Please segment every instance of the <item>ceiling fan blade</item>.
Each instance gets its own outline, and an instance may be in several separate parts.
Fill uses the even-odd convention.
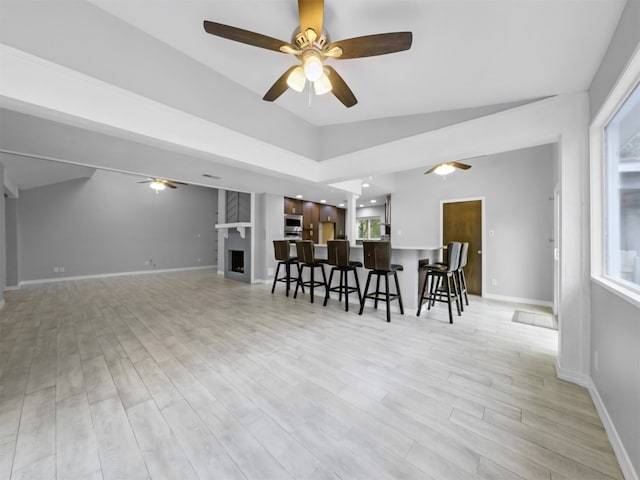
[[[137,183],[141,184],[145,183],[149,183],[153,182],[153,180],[149,180],[151,179],[143,181],[137,182]]]
[[[231,26],[205,20],[204,23],[204,28],[207,33],[234,41],[257,47],[280,52],[280,47],[284,46],[288,46],[295,49],[290,43],[257,33]]]
[[[165,184],[164,185],[170,188],[175,189],[177,188],[177,186],[170,182],[166,181],[161,183]]]
[[[452,162],[448,162],[452,165],[457,168],[464,170],[471,168],[471,165],[469,165],[459,162],[454,161]]]
[[[333,67],[326,65],[325,67],[329,72],[329,78],[332,88],[332,92],[348,109],[356,104],[357,104],[357,99],[346,83]]]
[[[323,24],[324,2],[323,0],[298,0],[298,4],[300,23],[300,29],[303,33],[309,28],[313,29],[318,37],[322,34]]]
[[[412,41],[412,32],[396,32],[394,33],[388,33],[357,37],[339,41],[333,43],[326,48],[326,51],[334,47],[340,47],[342,50],[342,54],[335,58],[342,59],[350,59],[382,55],[407,50],[411,47]]]
[[[433,173],[441,164],[438,164],[436,165],[435,165],[431,168],[425,172],[424,171],[425,176],[427,174]]]
[[[288,88],[287,80],[292,71],[297,68],[297,64],[291,67],[280,77],[278,79],[266,93],[263,98],[263,100],[271,102],[275,100],[285,92]]]

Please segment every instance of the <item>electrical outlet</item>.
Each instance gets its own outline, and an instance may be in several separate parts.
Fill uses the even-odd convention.
[[[150,262],[149,260],[145,260],[144,263],[145,266],[149,266]]]
[[[59,271],[60,273],[64,273],[65,271],[65,267],[59,267]]]
[[[274,268],[270,267],[272,268],[268,268],[267,273],[268,276],[270,277],[274,275]]]
[[[493,278],[492,277],[491,282],[492,286],[497,286],[498,284],[498,283],[497,279]]]
[[[54,273],[59,273],[59,267],[54,267]]]
[[[199,263],[201,263],[202,260],[200,259],[202,258],[198,258],[197,261]]]

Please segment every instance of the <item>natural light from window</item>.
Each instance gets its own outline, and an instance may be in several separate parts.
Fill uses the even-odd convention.
[[[640,287],[640,86],[636,86],[634,90],[618,110],[605,127],[605,170],[605,201],[604,210],[605,236],[604,240],[605,256],[605,271],[607,276],[616,281],[628,284],[634,288]]]
[[[368,217],[364,218],[358,218],[357,221],[358,229],[357,238],[361,240],[379,240],[381,237],[381,222],[380,217]]]

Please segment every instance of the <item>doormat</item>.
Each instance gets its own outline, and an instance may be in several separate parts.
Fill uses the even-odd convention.
[[[555,317],[553,314],[541,312],[531,312],[516,310],[514,313],[512,321],[515,322],[540,327],[557,330],[557,322]]]

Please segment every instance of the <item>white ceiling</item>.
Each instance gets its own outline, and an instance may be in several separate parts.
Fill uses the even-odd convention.
[[[316,125],[324,125],[488,105],[586,90],[602,58],[624,5],[625,0],[423,0],[401,1],[326,0],[325,5],[325,28],[333,40],[393,31],[413,31],[413,45],[409,51],[382,56],[350,60],[329,60],[351,87],[360,103],[347,111],[332,95],[312,98],[312,109],[308,109],[308,95],[288,91],[276,101],[286,109]],[[295,0],[170,1],[134,0],[89,0],[94,4],[143,31],[237,82],[261,97],[281,74],[296,61],[295,57],[234,42],[204,33],[202,23],[205,19],[243,28],[287,41],[298,24]]]
[[[314,98],[288,91],[273,104],[260,100],[268,88],[295,61],[294,57],[225,40],[203,32],[203,19],[224,23],[285,40],[298,24],[296,0],[163,1],[153,0],[55,0],[44,2],[29,0],[0,0],[0,43],[92,78],[101,89],[100,81],[183,113],[238,135],[234,145],[219,143],[225,152],[242,151],[248,138],[266,146],[265,155],[316,160],[332,160],[335,172],[325,178],[369,180],[373,187],[362,195],[380,198],[395,189],[393,158],[382,168],[364,167],[355,172],[349,159],[366,157],[368,149],[383,143],[400,145],[415,135],[511,107],[498,105],[587,90],[607,48],[625,4],[625,0],[426,0],[404,1],[325,0],[325,28],[334,40],[369,34],[412,30],[414,43],[409,51],[378,57],[350,60],[329,60],[353,90],[360,103],[348,110],[331,95]],[[73,112],[51,110],[51,105],[15,102],[0,92],[0,119],[5,125],[17,122],[18,112],[36,115],[21,128],[5,129],[0,139],[0,150],[25,153],[75,163],[240,190],[294,195],[302,192],[307,198],[338,203],[346,194],[327,185],[311,182],[304,175],[296,176],[276,162],[244,163],[213,146],[206,152],[192,150],[179,143],[168,145],[127,131],[115,123],[102,125],[90,116],[69,119]],[[435,161],[426,150],[412,164],[412,169],[424,162],[425,169]],[[206,181],[201,173],[221,174],[222,181]],[[51,84],[38,84],[36,78],[33,89],[50,88]],[[348,176],[340,171],[349,164]],[[91,111],[91,101],[83,110]]]

